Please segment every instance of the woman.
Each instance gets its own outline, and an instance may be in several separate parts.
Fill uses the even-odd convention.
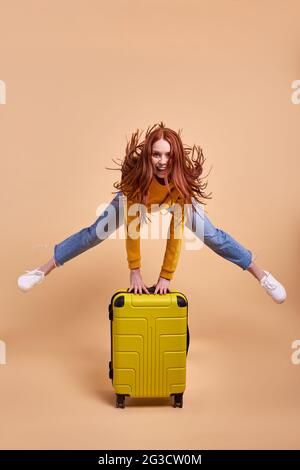
[[[159,210],[172,213],[165,254],[159,277],[153,293],[166,294],[177,265],[182,245],[182,233],[185,225],[199,237],[203,237],[203,242],[216,253],[252,274],[275,302],[282,303],[286,298],[286,291],[279,281],[275,279],[269,271],[263,270],[254,262],[252,252],[244,247],[226,232],[215,227],[201,209],[203,202],[201,198],[211,198],[202,191],[208,184],[201,181],[204,160],[201,148],[197,146],[185,147],[182,142],[180,134],[167,127],[162,122],[147,129],[144,141],[139,142],[139,131],[133,133],[126,147],[126,153],[120,169],[122,174],[121,183],[114,183],[114,187],[119,190],[113,200],[92,225],[81,230],[54,246],[54,256],[45,264],[18,277],[18,286],[24,292],[43,281],[45,277],[55,268],[108,238],[110,234],[124,223],[126,234],[126,246],[128,266],[130,270],[130,282],[129,293],[149,293],[141,274],[140,237],[141,224],[146,220],[145,214],[151,209],[151,213]],[[181,231],[179,236],[174,234],[176,220]]]

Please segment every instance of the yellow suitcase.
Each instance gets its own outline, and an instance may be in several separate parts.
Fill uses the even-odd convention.
[[[109,375],[116,393],[116,407],[125,408],[125,396],[134,397],[173,397],[173,407],[183,407],[183,396],[186,386],[186,360],[189,346],[188,311],[188,299],[182,292],[170,289],[167,294],[154,294],[155,286],[148,288],[150,294],[135,294],[125,289],[117,290],[112,297],[109,306],[110,332],[111,338],[111,360],[109,364]]]

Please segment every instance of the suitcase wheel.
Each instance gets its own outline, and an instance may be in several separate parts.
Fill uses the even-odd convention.
[[[125,408],[125,395],[120,394],[116,394],[116,407],[119,408]]]
[[[182,408],[183,406],[183,393],[177,393],[179,394],[174,394],[173,397],[173,407],[178,407]]]

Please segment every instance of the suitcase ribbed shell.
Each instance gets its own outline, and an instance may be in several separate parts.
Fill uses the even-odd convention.
[[[175,290],[163,295],[157,294],[138,294],[128,293],[126,289],[120,289],[113,295],[110,306],[111,330],[111,347],[112,357],[110,365],[112,382],[116,393],[133,397],[166,397],[174,394],[183,393],[186,387],[186,362],[188,343],[187,327],[188,315],[188,301],[184,294]]]

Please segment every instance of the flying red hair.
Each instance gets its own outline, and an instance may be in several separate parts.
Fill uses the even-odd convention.
[[[148,127],[143,141],[139,142],[141,136],[143,132],[138,130],[132,134],[129,142],[127,141],[125,156],[120,165],[113,159],[111,159],[122,168],[107,168],[105,169],[120,170],[122,174],[121,181],[113,184],[113,186],[127,196],[128,199],[142,204],[147,205],[149,187],[154,176],[152,160],[151,159],[153,145],[157,140],[164,139],[170,144],[170,156],[167,166],[170,171],[166,173],[164,178],[169,194],[170,192],[169,182],[172,182],[182,198],[184,204],[192,204],[192,196],[201,204],[207,205],[200,198],[211,199],[210,195],[205,195],[204,190],[207,186],[207,182],[203,182],[204,177],[201,177],[203,170],[203,165],[205,160],[202,150],[199,146],[184,146],[181,139],[181,129],[177,132],[167,127],[161,122]]]

